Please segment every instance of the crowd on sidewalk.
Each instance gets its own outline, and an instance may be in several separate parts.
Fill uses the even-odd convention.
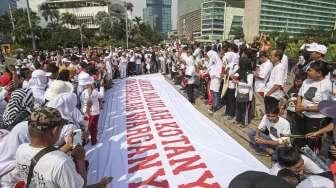
[[[284,180],[287,186],[314,186],[316,182],[323,182],[327,185],[334,185],[331,167],[336,157],[336,134],[334,124],[336,118],[335,85],[336,72],[332,70],[324,57],[327,52],[326,46],[316,43],[310,38],[301,48],[301,54],[293,66],[286,55],[286,44],[279,41],[276,46],[272,46],[268,38],[263,35],[261,39],[256,37],[250,45],[242,38],[227,42],[217,41],[211,44],[182,44],[177,41],[158,46],[127,49],[109,47],[105,49],[90,48],[79,51],[77,48],[54,51],[37,51],[27,55],[18,54],[16,65],[5,64],[1,66],[0,86],[0,187],[23,187],[28,184],[34,187],[104,187],[112,181],[112,177],[102,177],[101,181],[93,185],[87,185],[86,178],[87,169],[90,165],[85,159],[85,146],[96,145],[99,141],[98,137],[99,114],[103,109],[105,91],[113,86],[113,79],[120,79],[141,74],[160,73],[164,74],[185,91],[190,102],[195,103],[195,89],[199,91],[209,107],[209,114],[217,112],[220,108],[224,108],[224,117],[229,123],[247,131],[251,146],[257,154],[271,157],[273,164],[269,175],[252,172],[248,176],[281,177],[279,181]],[[260,124],[256,129],[251,126],[252,118]],[[241,179],[247,174],[242,174],[236,186],[241,185]]]

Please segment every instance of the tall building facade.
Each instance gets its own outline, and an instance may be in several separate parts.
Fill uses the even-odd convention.
[[[244,0],[203,0],[202,7],[202,23],[201,34],[204,39],[213,40],[225,40],[229,38],[230,32],[233,28],[231,27],[242,27],[242,19],[244,15]]]
[[[154,30],[163,34],[167,34],[171,30],[172,26],[171,19],[171,10],[172,0],[146,0],[146,8],[143,10],[143,14],[144,22],[150,25]]]
[[[314,28],[327,29],[331,29],[335,27],[336,13],[336,0],[263,0],[246,0],[245,5],[246,9],[244,19],[244,28],[247,40],[251,41],[253,37],[260,32],[285,31],[292,35],[298,34],[308,29]]]
[[[196,33],[198,33],[197,34],[201,32],[201,10],[202,0],[178,0],[178,5],[177,3],[178,9],[177,28],[178,36],[183,37],[190,38],[194,37]]]
[[[202,4],[202,22],[201,35],[211,40],[222,40],[224,35],[224,12],[226,7],[226,3],[225,0],[204,0]]]
[[[15,0],[0,0],[0,15],[6,14],[5,13],[10,11],[11,8],[12,10],[17,8],[17,1]]]

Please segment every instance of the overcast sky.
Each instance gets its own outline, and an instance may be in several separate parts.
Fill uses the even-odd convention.
[[[146,0],[129,0],[127,1],[133,3],[134,7],[134,10],[133,15],[135,16],[139,16],[143,17],[143,8],[147,7],[146,6]],[[172,0],[172,29],[176,29],[177,21],[177,0]],[[18,2],[19,7],[22,7],[26,5],[25,0],[19,0],[19,4]],[[30,0],[31,3],[38,2],[44,1],[42,0]]]

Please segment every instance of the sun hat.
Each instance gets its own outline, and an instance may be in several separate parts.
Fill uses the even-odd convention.
[[[48,77],[51,76],[52,73],[48,72],[43,71],[45,70],[38,69],[34,71],[33,70],[31,77],[32,75],[32,78],[44,77]]]
[[[307,51],[312,52],[317,52],[322,54],[326,54],[327,52],[327,47],[325,45],[317,44],[313,44],[315,45],[310,45],[308,49],[307,50]]]
[[[72,93],[73,91],[73,85],[69,82],[58,80],[54,80],[50,85],[46,91],[45,94],[45,99],[49,101],[50,101],[56,98],[59,94],[64,93]]]

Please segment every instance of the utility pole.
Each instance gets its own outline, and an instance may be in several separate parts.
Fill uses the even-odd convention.
[[[80,31],[81,45],[81,50],[85,49],[84,48],[83,43],[83,35],[82,30],[83,24],[80,24]]]
[[[14,20],[12,12],[11,5],[12,4],[8,3],[9,7],[9,10],[11,22],[13,30],[12,42],[14,43],[15,41],[15,27]]]
[[[226,12],[227,14],[227,1],[225,0],[224,3],[225,3],[224,6],[224,29],[223,33],[224,37],[223,35],[223,40],[227,39],[226,38],[226,32],[227,28],[226,27],[227,21],[226,20],[227,16]]]
[[[33,50],[36,50],[35,35],[33,30],[31,21],[30,12],[29,0],[26,0],[27,6],[27,11],[28,21],[31,33],[32,40],[32,44]]]
[[[128,49],[128,15],[127,4],[127,0],[125,0],[125,4],[126,14],[126,49]]]

